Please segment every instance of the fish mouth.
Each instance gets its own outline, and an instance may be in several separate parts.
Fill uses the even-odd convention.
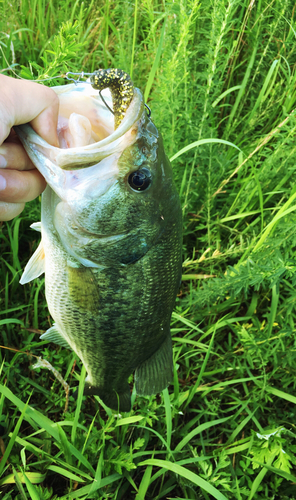
[[[58,96],[60,101],[58,131],[60,147],[55,147],[49,144],[36,133],[29,124],[21,125],[14,128],[32,161],[50,186],[62,200],[68,198],[66,192],[72,191],[71,197],[76,198],[83,185],[89,184],[95,178],[101,185],[99,191],[104,192],[116,181],[119,173],[118,160],[124,150],[133,144],[137,138],[139,121],[145,112],[143,97],[141,91],[135,87],[132,100],[120,125],[114,131],[114,117],[101,98],[98,90],[93,89],[89,83],[81,83],[56,87],[52,87]],[[89,139],[87,144],[77,146],[77,141],[69,145],[66,129],[71,119],[78,127],[84,133],[88,126]],[[101,92],[108,105],[113,106],[109,88]],[[82,137],[82,142],[88,140]]]
[[[27,124],[14,127],[21,139],[55,163],[58,167],[65,169],[84,168],[93,164],[113,153],[121,151],[135,142],[138,128],[136,123],[142,115],[144,110],[143,96],[140,90],[135,87],[133,98],[122,121],[116,130],[114,130],[114,117],[100,97],[100,91],[93,89],[91,84],[84,83],[53,87],[60,100],[58,132],[60,143],[60,147],[51,146],[44,140]],[[91,128],[91,141],[87,144],[69,146],[63,138],[63,129],[66,121],[68,122],[72,114],[84,117],[89,121]],[[108,105],[112,107],[112,101],[109,89],[105,89],[101,92]]]

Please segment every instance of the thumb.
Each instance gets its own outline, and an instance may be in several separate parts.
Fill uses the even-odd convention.
[[[30,122],[36,132],[51,145],[58,146],[57,127],[59,104],[58,98],[55,92],[49,88],[31,81],[18,80],[0,74],[0,85],[1,89],[0,100],[0,113],[1,117],[0,138],[0,144],[5,140],[13,126]]]
[[[57,132],[57,128],[59,105],[59,101],[57,95],[54,91],[52,91],[54,95],[51,96],[51,101],[47,107],[35,118],[30,122],[35,132],[39,135],[50,144],[57,147],[59,146]]]

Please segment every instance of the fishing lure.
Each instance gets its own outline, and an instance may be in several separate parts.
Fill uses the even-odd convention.
[[[91,73],[87,73],[83,72],[77,73],[68,72],[64,75],[67,80],[72,81],[76,84],[82,83],[84,77],[89,77],[89,82],[94,89],[99,91],[100,96],[105,105],[114,116],[115,124],[115,129],[117,129],[124,117],[134,95],[134,85],[129,75],[121,69],[115,69],[101,69]],[[104,88],[109,88],[111,93],[113,104],[113,109],[111,109],[105,100],[101,92]],[[151,110],[147,104],[145,104],[148,116],[149,118],[151,115]],[[78,76],[77,80],[69,75]]]

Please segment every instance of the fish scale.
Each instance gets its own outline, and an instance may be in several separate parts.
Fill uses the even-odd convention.
[[[131,407],[130,387],[127,380],[134,370],[137,394],[150,395],[161,391],[169,384],[173,374],[172,345],[170,331],[170,320],[181,277],[182,216],[178,194],[174,185],[172,171],[164,150],[161,136],[144,109],[143,98],[139,90],[133,88],[133,96],[123,119],[109,136],[94,144],[62,151],[47,144],[28,125],[16,129],[30,157],[49,184],[42,196],[41,243],[25,268],[21,283],[25,283],[45,273],[46,297],[49,309],[55,323],[41,338],[74,350],[84,364],[87,372],[84,394],[97,394],[107,406],[119,411],[129,411]],[[99,92],[85,87],[85,93],[69,85],[69,97],[66,90],[55,88],[60,98],[60,111],[63,115],[63,95],[75,111],[75,101],[90,94],[92,99],[100,99]],[[119,70],[106,71],[102,85],[110,84],[109,77],[113,75],[112,92]],[[90,113],[89,120],[94,119],[97,127],[100,117]],[[110,115],[110,121],[102,124],[109,129],[114,118]],[[79,113],[76,117],[76,129],[79,133]],[[64,115],[70,116],[67,108]],[[71,161],[76,168],[71,170]]]

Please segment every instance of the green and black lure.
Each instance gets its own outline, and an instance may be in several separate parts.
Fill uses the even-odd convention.
[[[84,82],[80,78],[89,77],[89,82],[95,90],[99,90],[100,96],[105,105],[114,116],[114,122],[115,130],[119,127],[135,94],[135,89],[132,81],[130,77],[127,73],[120,69],[110,68],[112,69],[100,69],[91,73],[87,73],[83,72],[79,73],[67,72],[64,76],[67,80],[72,81],[76,84]],[[105,100],[101,92],[101,91],[109,87],[111,93],[113,104],[113,109],[111,109]],[[148,105],[145,103],[146,110],[149,118],[151,115],[151,111]],[[78,79],[74,79],[73,76],[78,76]]]
[[[112,96],[115,127],[116,130],[122,121],[134,95],[134,85],[129,75],[121,69],[109,69],[105,70],[101,69],[90,75],[90,81],[93,88],[100,91],[106,88],[109,88]]]

